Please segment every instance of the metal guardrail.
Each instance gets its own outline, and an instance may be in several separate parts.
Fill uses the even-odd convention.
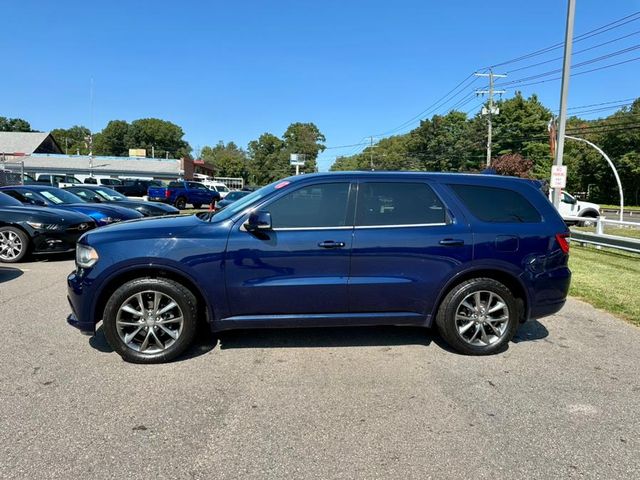
[[[603,234],[598,234],[594,233],[571,230],[571,240],[583,244],[589,244],[601,247],[605,247],[627,251],[635,253],[640,253],[640,240],[627,237],[623,237]]]
[[[596,219],[588,219],[596,222],[596,232],[585,232],[571,229],[571,239],[581,244],[587,244],[594,245],[598,247],[604,247],[627,251],[635,253],[640,253],[640,239],[606,234],[604,232],[604,225],[612,225],[633,228],[640,228],[640,222],[634,222],[615,220],[608,220],[602,216]],[[586,219],[582,217],[564,217],[564,221],[574,221],[581,225]]]

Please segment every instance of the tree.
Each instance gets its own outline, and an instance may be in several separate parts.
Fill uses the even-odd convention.
[[[89,152],[89,138],[91,134],[90,130],[86,127],[80,125],[76,125],[66,129],[59,128],[51,131],[50,133],[64,152],[70,154],[76,154],[87,155]]]
[[[5,132],[29,132],[33,131],[29,123],[25,120],[18,118],[14,118],[0,117],[0,131]]]
[[[479,160],[477,152],[480,141],[473,132],[471,123],[468,121],[465,113],[453,111],[444,116],[436,115],[430,120],[422,120],[419,127],[410,132],[407,144],[409,156],[414,157],[415,164],[420,170],[433,171],[467,171],[478,166]]]
[[[127,156],[128,154],[127,136],[129,129],[129,123],[123,120],[112,120],[107,125],[100,133],[95,136],[94,141],[94,151],[99,155],[122,156]]]
[[[125,137],[125,143],[128,148],[142,148],[146,149],[148,154],[154,149],[156,157],[163,157],[166,155],[173,158],[177,158],[190,156],[191,148],[187,142],[183,139],[184,135],[182,128],[171,122],[154,118],[134,120],[128,127]]]
[[[273,134],[265,133],[260,136],[258,140],[251,141],[248,148],[249,158],[249,181],[260,186],[290,175],[291,169],[287,155],[284,148],[284,142]]]
[[[325,146],[321,143],[326,141],[325,137],[320,131],[316,125],[312,123],[303,123],[297,122],[289,125],[283,136],[284,146],[287,154],[305,154],[305,165],[301,168],[301,172],[306,173],[312,173],[318,170],[316,162],[319,153],[325,150]]]
[[[248,181],[248,162],[246,153],[233,142],[225,143],[221,141],[214,147],[206,146],[202,148],[200,156],[204,161],[212,166],[217,176],[228,177],[241,177]]]
[[[521,154],[515,153],[517,154],[505,154],[493,160],[491,165],[498,174],[513,176],[524,178],[530,178],[533,161],[526,159]]]

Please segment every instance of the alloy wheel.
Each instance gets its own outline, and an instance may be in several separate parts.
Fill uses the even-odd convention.
[[[506,333],[509,321],[509,310],[504,299],[494,292],[484,290],[474,292],[466,296],[457,307],[455,319],[458,335],[467,343],[474,346],[486,346],[498,342]]]
[[[0,259],[8,261],[16,259],[21,253],[24,247],[23,243],[19,236],[14,231],[0,231]]]
[[[177,302],[171,297],[163,292],[152,290],[148,290],[135,294],[126,299],[119,308],[116,319],[116,329],[121,340],[128,348],[144,354],[157,354],[167,349],[177,341],[182,333],[184,324],[183,314]]]

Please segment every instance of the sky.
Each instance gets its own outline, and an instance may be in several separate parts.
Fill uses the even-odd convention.
[[[426,109],[475,71],[563,41],[566,18],[566,0],[516,1],[497,0],[492,2],[431,0],[215,1],[43,1],[23,0],[0,5],[1,31],[0,116],[23,118],[41,132],[80,124],[99,132],[111,119],[162,118],[180,125],[194,150],[228,140],[243,147],[266,131],[280,136],[291,122],[314,122],[326,136],[326,149],[319,158],[319,170],[327,170],[337,156],[359,151],[370,136],[391,131]],[[571,78],[569,106],[581,106],[640,96],[640,60]],[[574,44],[574,64],[629,47],[629,52],[585,66],[584,70],[640,57],[640,18],[620,27]],[[577,0],[575,32],[576,36],[640,11],[640,0]],[[507,82],[561,67],[561,59],[515,72],[511,70],[562,56],[562,49],[497,68],[494,73],[508,73]],[[504,97],[508,98],[519,88],[525,96],[536,93],[549,108],[558,109],[560,81],[551,81],[529,86],[510,85]],[[484,83],[470,78],[459,95],[431,113],[443,113]],[[482,100],[469,97],[460,109],[467,112]],[[629,37],[580,53],[576,52],[625,35]],[[419,125],[419,117],[398,133]]]

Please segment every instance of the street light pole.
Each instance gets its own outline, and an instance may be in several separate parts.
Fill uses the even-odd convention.
[[[560,107],[558,127],[558,136],[556,154],[554,161],[554,166],[562,166],[566,124],[567,104],[572,52],[573,32],[575,13],[575,0],[568,0],[567,18],[566,23],[564,53],[564,58],[562,74],[562,81],[560,101]],[[561,193],[561,188],[554,188],[552,194],[552,198],[554,206],[559,209]]]
[[[598,151],[606,160],[613,171],[619,189],[620,205],[619,220],[623,222],[624,197],[623,190],[620,178],[614,164],[610,159],[604,152],[603,150],[593,143],[587,140],[582,138],[565,135],[565,138],[577,141],[586,143]]]

